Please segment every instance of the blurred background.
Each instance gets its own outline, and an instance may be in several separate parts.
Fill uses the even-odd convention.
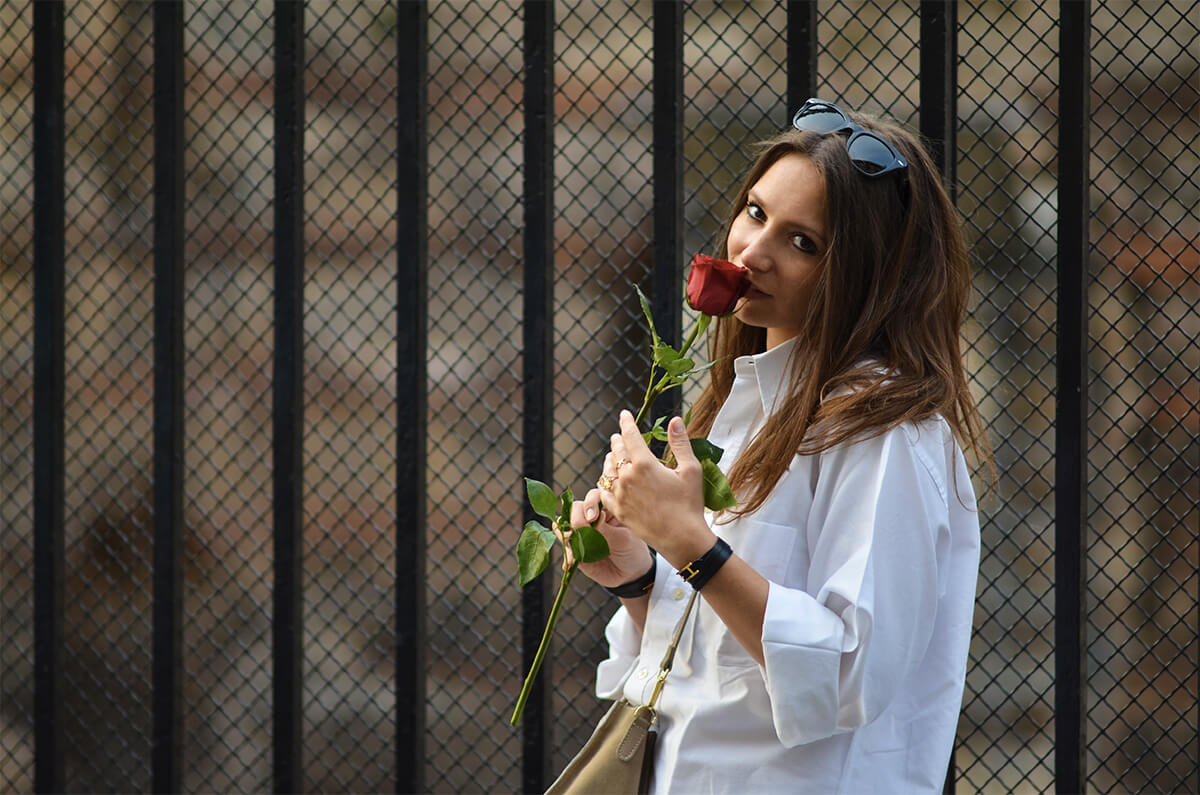
[[[514,0],[431,0],[428,20],[427,693],[424,705],[396,690],[394,590],[396,387],[396,10],[390,3],[310,1],[306,11],[304,519],[304,775],[307,788],[334,792],[393,789],[396,711],[426,710],[426,784],[431,791],[514,791],[521,786],[521,741],[507,721],[523,675],[514,546],[522,523],[522,5]],[[1200,451],[1200,5],[1192,0],[1094,0],[1091,24],[1088,493],[1086,768],[1092,792],[1196,792],[1198,523]],[[273,341],[273,21],[270,3],[204,1],[185,4],[186,199],[185,769],[188,791],[259,791],[271,788],[271,404]],[[66,13],[66,784],[72,792],[150,789],[153,316],[152,6],[146,3],[69,2]],[[1054,784],[1054,426],[1059,4],[1053,0],[980,1],[958,5],[956,197],[974,248],[976,297],[965,334],[968,363],[1000,472],[982,505],[984,556],[955,774],[962,792],[1036,792]],[[554,481],[583,491],[593,480],[617,409],[638,402],[646,370],[645,334],[632,285],[646,285],[652,264],[652,12],[650,0],[556,1],[554,171]],[[33,766],[33,314],[32,3],[0,0],[0,791],[30,791]],[[684,14],[686,250],[710,251],[752,143],[787,124],[784,2],[689,2]],[[821,97],[917,126],[919,27],[917,1],[821,0],[817,92]],[[603,708],[590,693],[612,600],[580,582],[561,624],[552,666],[557,768],[576,751]]]

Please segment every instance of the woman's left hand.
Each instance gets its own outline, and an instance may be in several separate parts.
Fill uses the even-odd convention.
[[[702,466],[694,453],[682,419],[676,416],[668,424],[668,444],[676,460],[676,467],[671,469],[659,461],[646,444],[630,412],[622,411],[619,418],[621,433],[612,435],[611,448],[616,470],[609,489],[602,489],[602,498],[605,509],[662,555],[676,568],[682,567],[709,549],[717,539],[704,518]]]

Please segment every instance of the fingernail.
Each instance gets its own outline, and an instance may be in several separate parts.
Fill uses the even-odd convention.
[[[585,514],[587,519],[590,521],[594,521],[597,516],[597,511],[594,507],[587,509]]]
[[[630,411],[624,409],[620,411],[620,415],[622,418],[627,417],[632,417],[632,415]]]

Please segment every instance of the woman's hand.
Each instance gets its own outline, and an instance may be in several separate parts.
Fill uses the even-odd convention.
[[[660,462],[645,443],[631,413],[623,410],[620,415],[621,433],[611,437],[611,454],[606,460],[606,478],[602,478],[599,498],[612,519],[663,555],[677,570],[710,549],[717,539],[704,519],[703,478],[702,468],[693,451],[682,418],[674,417],[668,425],[668,443],[678,465],[673,469]],[[648,563],[628,579],[638,576],[648,567]],[[614,462],[610,474],[608,463],[610,459]]]
[[[579,570],[599,584],[606,587],[616,587],[641,577],[650,567],[652,559],[647,545],[601,506],[600,489],[592,489],[583,500],[573,502],[571,518],[572,526],[576,528],[592,524],[608,540],[610,555],[601,561],[579,564]],[[564,566],[568,566],[572,561],[570,545],[564,542],[565,557]],[[606,456],[605,471],[611,471],[611,456]]]

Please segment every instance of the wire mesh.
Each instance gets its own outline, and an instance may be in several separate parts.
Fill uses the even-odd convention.
[[[521,784],[521,738],[506,723],[522,676],[520,610],[512,557],[521,517],[523,199],[522,3],[437,0],[429,5],[429,155],[427,703],[415,704],[394,686],[395,290],[395,69],[395,9],[381,4],[310,3],[306,16],[304,749],[306,788],[336,792],[392,789],[395,711],[426,711],[426,786],[432,791],[516,791]],[[1133,2],[1093,2],[1092,89],[1087,760],[1089,786],[1099,792],[1196,790],[1198,427],[1197,367],[1200,318],[1199,2],[1171,0],[1148,11]],[[271,398],[273,355],[273,18],[268,5],[195,3],[186,8],[186,379],[185,790],[260,791],[271,788]],[[1043,791],[1054,786],[1054,418],[1056,283],[1058,4],[1026,2],[958,6],[958,202],[975,248],[977,298],[965,336],[968,361],[1001,474],[982,504],[984,553],[956,766],[960,789],[985,792]],[[149,5],[70,3],[67,16],[67,612],[67,783],[71,790],[148,790],[152,411],[152,55]],[[653,13],[647,0],[560,0],[555,7],[554,479],[581,492],[594,480],[616,409],[638,401],[648,358],[633,285],[646,285],[653,262],[652,184]],[[0,547],[0,661],[0,789],[32,790],[32,101],[32,10],[6,2],[0,5]],[[711,251],[752,143],[786,124],[785,3],[688,3],[684,21],[685,249]],[[825,98],[917,126],[919,3],[830,0],[820,4],[818,93]],[[580,583],[554,649],[553,768],[564,764],[603,710],[590,693],[612,599]]]
[[[431,3],[429,30],[429,194],[430,198],[428,503],[429,661],[426,783],[434,791],[518,789],[520,766],[519,736],[507,724],[521,669],[519,593],[512,579],[511,555],[521,528],[520,459],[522,266],[522,16],[519,2],[468,4]]]
[[[968,10],[960,5],[959,126],[958,200],[978,264],[974,282],[978,300],[967,330],[967,352],[973,382],[992,439],[999,479],[983,505],[981,573],[966,695],[956,760],[964,786],[981,791],[1041,790],[1052,786],[1054,763],[1053,501],[1054,463],[1053,435],[1056,334],[1055,215],[1057,116],[1040,76],[1056,69],[1058,45],[1055,7]]]
[[[1200,3],[1148,8],[1130,4],[1099,8],[1093,22],[1093,208],[1091,236],[1095,243],[1089,352],[1096,376],[1091,396],[1089,460],[1092,467],[1089,558],[1089,766],[1096,791],[1194,791],[1200,787],[1196,772],[1198,543],[1200,392],[1195,376],[1200,354],[1200,93],[1195,45],[1200,36]]]
[[[203,4],[185,8],[185,111],[186,179],[185,256],[185,573],[183,635],[185,722],[183,786],[187,789],[263,790],[271,787],[271,591],[272,587],[271,440],[273,325],[273,61],[273,17],[265,5]]]
[[[649,340],[633,286],[646,290],[653,257],[653,167],[651,159],[652,19],[646,8],[633,3],[580,0],[556,5],[555,57],[566,76],[556,84],[555,187],[555,455],[555,487],[581,494],[592,488],[620,407],[638,407],[648,366],[645,350]],[[588,737],[605,707],[593,696],[594,666],[604,656],[603,629],[612,611],[612,597],[578,577],[560,621],[548,681],[553,682],[553,770],[561,769]]]
[[[28,474],[33,471],[34,457],[32,424],[33,406],[33,269],[32,132],[33,128],[32,53],[32,14],[9,3],[0,4],[0,83],[0,221],[0,623],[5,641],[0,645],[0,788],[16,791],[33,790],[33,693],[28,683],[33,680],[33,534],[33,483]]]

